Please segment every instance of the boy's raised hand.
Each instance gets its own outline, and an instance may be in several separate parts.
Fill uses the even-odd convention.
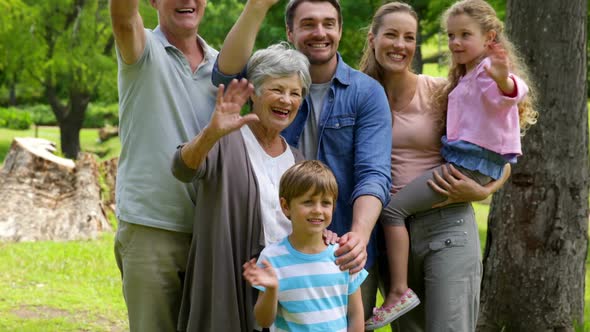
[[[514,91],[514,82],[509,77],[510,62],[506,51],[499,43],[493,43],[489,45],[488,56],[491,62],[489,66],[485,66],[484,69],[487,73],[497,84],[504,94],[511,95]]]
[[[273,267],[267,260],[263,260],[261,263],[263,267],[258,266],[256,263],[256,259],[252,259],[243,265],[243,276],[246,281],[255,286],[260,286],[264,287],[268,289],[274,289],[278,288],[278,281]]]
[[[217,94],[215,109],[208,127],[216,133],[218,137],[224,136],[230,132],[240,128],[247,123],[259,120],[257,115],[252,113],[242,116],[240,114],[242,107],[247,101],[254,89],[252,85],[245,79],[238,80],[234,78],[226,89],[223,84],[219,86]]]

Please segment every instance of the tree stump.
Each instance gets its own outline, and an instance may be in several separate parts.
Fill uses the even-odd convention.
[[[94,155],[82,154],[77,162],[54,155],[55,144],[47,140],[35,138],[15,138],[0,173],[0,241],[15,241],[72,240],[93,239],[102,231],[112,230],[101,203],[101,191],[98,180],[98,168]]]
[[[110,125],[100,128],[98,133],[100,142],[104,142],[108,140],[113,137],[117,137],[118,135],[118,127],[116,126],[111,126]]]
[[[115,196],[116,178],[118,163],[118,157],[103,161],[104,162],[100,163],[99,168],[104,180],[104,187],[108,188],[108,191],[102,193],[102,201],[105,206],[114,213],[115,211]]]

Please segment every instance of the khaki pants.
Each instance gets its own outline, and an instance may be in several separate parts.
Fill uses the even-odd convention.
[[[182,288],[191,238],[190,234],[169,231],[120,221],[114,244],[115,257],[122,277],[123,293],[128,310],[130,332],[139,331],[143,332],[156,331],[176,331],[179,311],[182,294]]]

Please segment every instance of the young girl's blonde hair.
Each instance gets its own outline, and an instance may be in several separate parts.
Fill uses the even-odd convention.
[[[454,3],[444,14],[442,20],[445,31],[448,18],[462,14],[466,15],[476,21],[479,25],[483,33],[494,30],[496,34],[495,42],[501,45],[507,53],[510,64],[510,71],[520,77],[529,86],[529,92],[522,101],[518,103],[519,118],[519,122],[522,135],[533,125],[537,122],[538,113],[535,109],[536,103],[536,93],[535,88],[529,78],[528,70],[513,44],[506,36],[504,30],[504,26],[497,16],[495,11],[488,3],[483,0],[464,0]],[[458,64],[451,60],[448,76],[448,83],[435,95],[435,102],[438,107],[446,112],[449,93],[457,86],[460,78],[466,74],[466,65]]]

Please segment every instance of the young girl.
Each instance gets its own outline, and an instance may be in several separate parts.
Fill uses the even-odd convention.
[[[505,163],[514,163],[521,154],[520,136],[536,121],[537,113],[533,107],[533,93],[526,83],[526,71],[516,55],[512,45],[503,32],[503,26],[492,7],[483,0],[464,0],[456,3],[447,10],[443,18],[448,35],[448,44],[452,57],[448,83],[441,90],[435,101],[441,108],[446,109],[446,135],[442,137],[441,154],[452,166],[482,185],[501,178]],[[391,202],[384,210],[381,216],[386,235],[387,247],[392,249],[394,240],[408,244],[408,235],[403,225],[407,216],[430,209],[434,205],[442,202],[447,198],[429,188],[428,184],[434,172],[428,172],[414,180],[393,196]],[[390,289],[381,308],[375,308],[373,315],[366,323],[366,328],[372,330],[386,325],[418,305],[420,301],[407,285],[406,266],[399,266],[390,263]],[[428,249],[432,251],[465,245],[465,237],[449,232],[440,233],[440,239],[429,243]],[[401,258],[389,262],[407,262],[408,248],[402,251],[388,250],[388,255]],[[405,232],[387,230],[401,225]],[[440,173],[442,166],[433,170]],[[462,219],[455,222],[462,223]]]

